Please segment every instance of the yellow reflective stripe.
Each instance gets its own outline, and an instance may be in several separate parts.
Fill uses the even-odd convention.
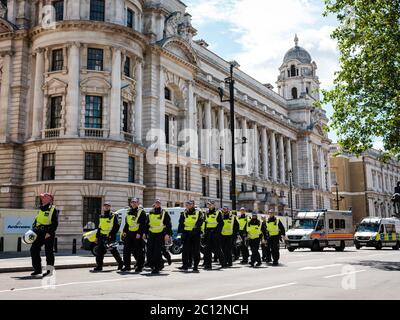
[[[195,215],[187,215],[187,213],[185,210],[184,215],[185,218],[184,223],[184,230],[187,231],[192,231],[194,228],[199,218],[200,213],[198,212],[200,211],[195,211]]]
[[[48,211],[44,211],[40,210],[36,217],[36,226],[46,226],[51,225],[51,222],[52,218],[55,208],[54,206],[51,206]]]
[[[216,213],[211,214],[207,214],[207,220],[206,218],[207,225],[207,229],[213,229],[217,227],[218,223],[217,218],[218,220],[218,215],[221,213],[218,211],[214,212]]]
[[[233,235],[233,231],[234,225],[235,217],[232,217],[228,219],[224,219],[224,225],[221,234],[226,236]]]
[[[165,227],[164,222],[165,212],[163,209],[161,218],[159,222],[157,218],[159,215],[152,212],[149,214],[149,218],[150,232],[155,233],[161,233],[164,229]]]
[[[249,225],[248,223],[247,232],[248,230],[248,235],[249,239],[258,239],[261,234],[261,232],[262,224],[261,221],[259,225]]]
[[[129,227],[129,231],[135,232],[139,230],[139,226],[138,221],[143,211],[144,210],[138,210],[138,212],[135,220],[134,218],[133,220],[134,216],[132,215],[127,215],[127,223]]]
[[[99,226],[100,232],[100,233],[104,235],[109,235],[109,234],[111,231],[114,224],[115,214],[114,215],[113,213],[111,218],[100,218]]]
[[[269,222],[267,225],[267,229],[270,236],[274,236],[279,235],[279,221],[277,220],[274,222]]]

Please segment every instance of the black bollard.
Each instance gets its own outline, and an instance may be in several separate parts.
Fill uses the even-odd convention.
[[[1,237],[0,240],[0,252],[4,252],[4,237]]]
[[[72,254],[76,254],[77,252],[77,247],[76,249],[77,243],[76,239],[73,239],[73,241]]]
[[[58,238],[55,238],[54,245],[54,253],[57,253],[58,251]]]
[[[21,237],[18,238],[17,247],[17,252],[21,252],[22,251],[21,246],[22,248],[22,241]]]

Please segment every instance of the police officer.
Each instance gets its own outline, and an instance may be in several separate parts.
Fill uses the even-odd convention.
[[[206,270],[212,270],[212,255],[213,253],[217,256],[222,267],[225,268],[226,266],[224,257],[223,253],[221,249],[221,232],[224,224],[222,214],[215,206],[215,201],[210,201],[207,203],[208,209],[205,219],[205,239],[204,268]]]
[[[268,248],[272,256],[273,261],[273,265],[275,266],[279,265],[279,261],[280,255],[279,251],[280,247],[280,242],[281,236],[285,236],[285,229],[281,221],[275,217],[275,212],[272,208],[269,212],[269,217],[267,223],[268,246]],[[267,261],[270,260],[270,257],[267,257]]]
[[[228,206],[223,206],[223,227],[221,231],[221,245],[225,260],[226,266],[229,267],[233,266],[232,260],[233,254],[232,256],[233,251],[232,246],[233,248],[233,239],[236,239],[239,228],[239,224],[235,216],[230,213]]]
[[[256,262],[256,265],[258,268],[262,264],[260,255],[259,251],[262,235],[267,236],[265,224],[264,223],[264,228],[262,222],[258,218],[256,212],[253,212],[251,220],[247,223],[247,228],[249,243],[252,252],[250,266],[254,267]]]
[[[236,261],[240,258],[240,248],[237,244],[238,235],[234,236],[236,237],[232,237],[232,250],[233,260]],[[231,214],[236,218],[236,221],[238,218],[237,211],[235,210],[231,210]],[[239,230],[238,231],[239,233]]]
[[[146,225],[147,243],[148,256],[150,260],[149,265],[152,269],[152,274],[159,274],[164,267],[164,262],[162,258],[162,251],[166,241],[170,241],[172,234],[172,228],[170,214],[169,216],[168,212],[161,207],[161,202],[158,198],[154,204],[152,209],[149,214]]]
[[[192,200],[190,200],[185,203],[187,209],[181,214],[179,222],[178,233],[182,235],[183,247],[182,262],[182,266],[178,269],[186,271],[191,267],[193,261],[193,272],[199,272],[198,267],[200,260],[200,251],[201,231],[201,227],[203,223],[203,216],[200,210],[196,210],[195,206],[195,202]]]
[[[249,219],[248,218],[246,214],[246,210],[243,206],[240,210],[240,215],[238,216],[239,230],[239,236],[241,237],[242,241],[239,249],[242,255],[242,259],[241,264],[246,264],[248,263],[249,253],[247,242],[247,224]]]
[[[54,266],[55,260],[53,251],[54,247],[55,233],[58,226],[58,216],[59,212],[53,204],[54,199],[52,194],[47,193],[40,194],[41,205],[38,213],[32,226],[32,230],[37,234],[37,238],[33,243],[30,250],[32,260],[32,264],[34,271],[31,275],[34,276],[42,274],[42,267],[40,254],[41,248],[44,244],[45,248],[45,251],[47,266]],[[50,274],[50,270],[47,270],[42,276],[46,276]]]
[[[123,250],[124,264],[124,268],[121,270],[124,272],[131,270],[131,256],[133,252],[133,254],[136,261],[135,272],[139,273],[143,271],[145,257],[143,236],[145,232],[145,227],[147,218],[144,210],[139,207],[139,199],[135,198],[131,200],[130,208],[127,213],[125,220],[125,225],[123,230],[124,252]]]
[[[104,256],[108,249],[118,264],[118,270],[122,270],[123,266],[123,261],[116,247],[109,247],[109,245],[116,241],[116,235],[119,230],[120,226],[118,219],[117,214],[111,211],[111,202],[105,202],[103,206],[103,211],[99,218],[99,224],[97,230],[97,235],[96,244],[98,245],[98,249],[96,258],[96,262],[97,266],[92,270],[95,272],[99,272],[103,270],[103,266]]]
[[[270,252],[268,248],[268,244],[267,240],[269,240],[264,238],[263,239],[261,242],[262,260],[263,261],[268,263],[269,262],[271,262],[270,256]],[[266,227],[267,221],[267,217],[266,215],[262,215],[261,221]],[[269,257],[269,261],[268,260]]]

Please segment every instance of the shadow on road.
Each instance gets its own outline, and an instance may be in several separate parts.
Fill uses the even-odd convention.
[[[383,261],[365,260],[367,261],[363,261],[356,263],[349,263],[352,265],[366,266],[369,267],[385,271],[400,271],[400,262]]]
[[[11,277],[11,279],[22,280],[39,280],[37,279],[41,280],[42,278],[42,276],[20,276],[18,277]]]

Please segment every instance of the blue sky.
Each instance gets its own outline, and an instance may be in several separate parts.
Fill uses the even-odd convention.
[[[186,0],[188,11],[192,16],[194,26],[198,31],[197,39],[204,39],[210,44],[210,49],[227,60],[236,60],[241,64],[241,69],[263,83],[270,83],[275,86],[278,74],[278,69],[287,50],[294,46],[293,40],[296,32],[300,40],[299,45],[308,50],[318,66],[317,72],[324,89],[332,88],[334,73],[338,68],[338,51],[335,41],[330,38],[330,34],[337,24],[334,17],[323,17],[324,4],[322,0],[281,0],[277,1],[269,0]],[[332,113],[332,108],[326,107],[329,117]],[[331,133],[330,138],[336,142],[336,135]]]

